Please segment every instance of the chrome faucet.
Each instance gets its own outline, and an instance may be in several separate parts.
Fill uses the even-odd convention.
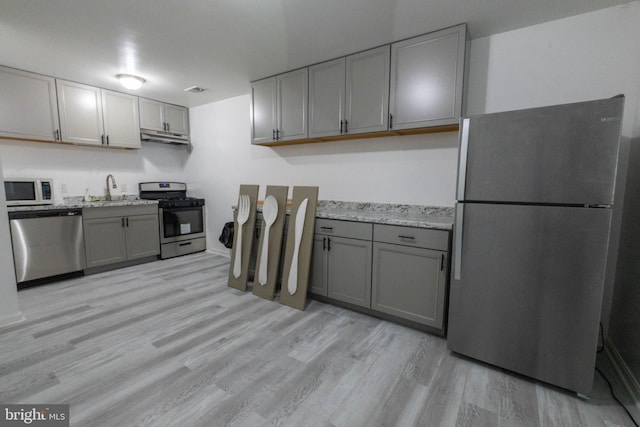
[[[109,174],[106,179],[106,197],[105,197],[107,201],[111,201],[113,199],[112,198],[109,185],[109,178],[113,179],[112,180],[112,185],[115,190],[117,187],[117,183],[116,185],[115,179],[112,174]]]

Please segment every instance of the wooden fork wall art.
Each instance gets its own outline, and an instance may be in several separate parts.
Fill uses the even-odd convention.
[[[249,264],[254,238],[256,215],[256,207],[259,185],[241,185],[240,188],[237,208],[234,217],[234,236],[229,275],[228,286],[243,291],[247,290]]]

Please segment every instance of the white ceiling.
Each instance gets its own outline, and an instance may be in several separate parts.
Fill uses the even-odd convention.
[[[138,95],[192,107],[249,92],[250,81],[402,39],[467,22],[473,39],[624,3],[630,0],[0,0],[0,64],[111,89],[123,90],[114,79],[117,73],[134,73],[148,80]],[[184,89],[194,85],[209,88],[208,92],[198,94],[184,93]]]

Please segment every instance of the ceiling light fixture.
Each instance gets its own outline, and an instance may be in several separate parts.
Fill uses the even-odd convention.
[[[116,76],[124,87],[130,90],[135,90],[139,89],[146,80],[143,78],[138,76],[127,74],[118,74]]]

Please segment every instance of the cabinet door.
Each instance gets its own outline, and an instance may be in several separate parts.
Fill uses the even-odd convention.
[[[89,219],[83,221],[86,258],[86,264],[88,268],[95,267],[125,261],[127,256],[126,251],[125,230],[122,216],[110,218]]]
[[[346,60],[346,88],[347,92],[346,109],[346,133],[352,134],[357,133],[384,131],[388,130],[388,111],[390,70],[389,66],[390,49],[389,45],[348,56]]]
[[[282,141],[308,138],[307,127],[308,83],[308,69],[305,68],[276,76],[277,84],[277,125],[276,134],[277,139]]]
[[[444,325],[444,312],[447,269],[446,252],[375,242],[373,252],[372,309],[423,324],[438,329],[442,329]]]
[[[275,141],[275,131],[277,126],[276,119],[276,79],[273,77],[251,83],[251,124],[252,144],[270,143]]]
[[[335,299],[363,307],[370,307],[371,297],[371,286],[372,242],[360,240],[335,237],[329,237],[327,241],[327,251],[328,257],[327,268],[328,296]]]
[[[62,139],[66,142],[88,145],[103,145],[104,138],[103,115],[100,88],[90,86],[61,80],[56,80]]]
[[[327,257],[326,246],[327,236],[318,235],[314,235],[314,240],[312,256],[312,262],[310,276],[310,292],[318,295],[327,296],[327,278],[326,269]]]
[[[138,111],[138,101],[137,97],[117,92],[102,89],[102,104],[103,112],[104,130],[106,137],[107,146],[133,148],[140,148],[141,144]]]
[[[139,98],[140,128],[161,131],[165,131],[165,120],[164,103],[157,101],[143,98]]]
[[[170,104],[165,104],[165,119],[167,126],[167,131],[179,134],[185,135],[189,133],[188,110],[186,107]]]
[[[143,215],[129,216],[125,218],[126,232],[126,237],[127,259],[133,259],[156,255],[160,253],[159,230],[159,224],[158,215],[149,214]]]
[[[345,96],[345,57],[309,67],[309,138],[340,135],[343,131]]]
[[[49,77],[4,67],[0,67],[0,112],[0,135],[5,137],[52,141],[58,140],[59,126],[55,84],[55,79]]]
[[[450,124],[457,124],[462,112],[462,98],[466,42],[466,26],[462,25],[434,33],[392,44],[391,64],[390,112],[392,122],[389,127],[396,130],[401,129]]]

